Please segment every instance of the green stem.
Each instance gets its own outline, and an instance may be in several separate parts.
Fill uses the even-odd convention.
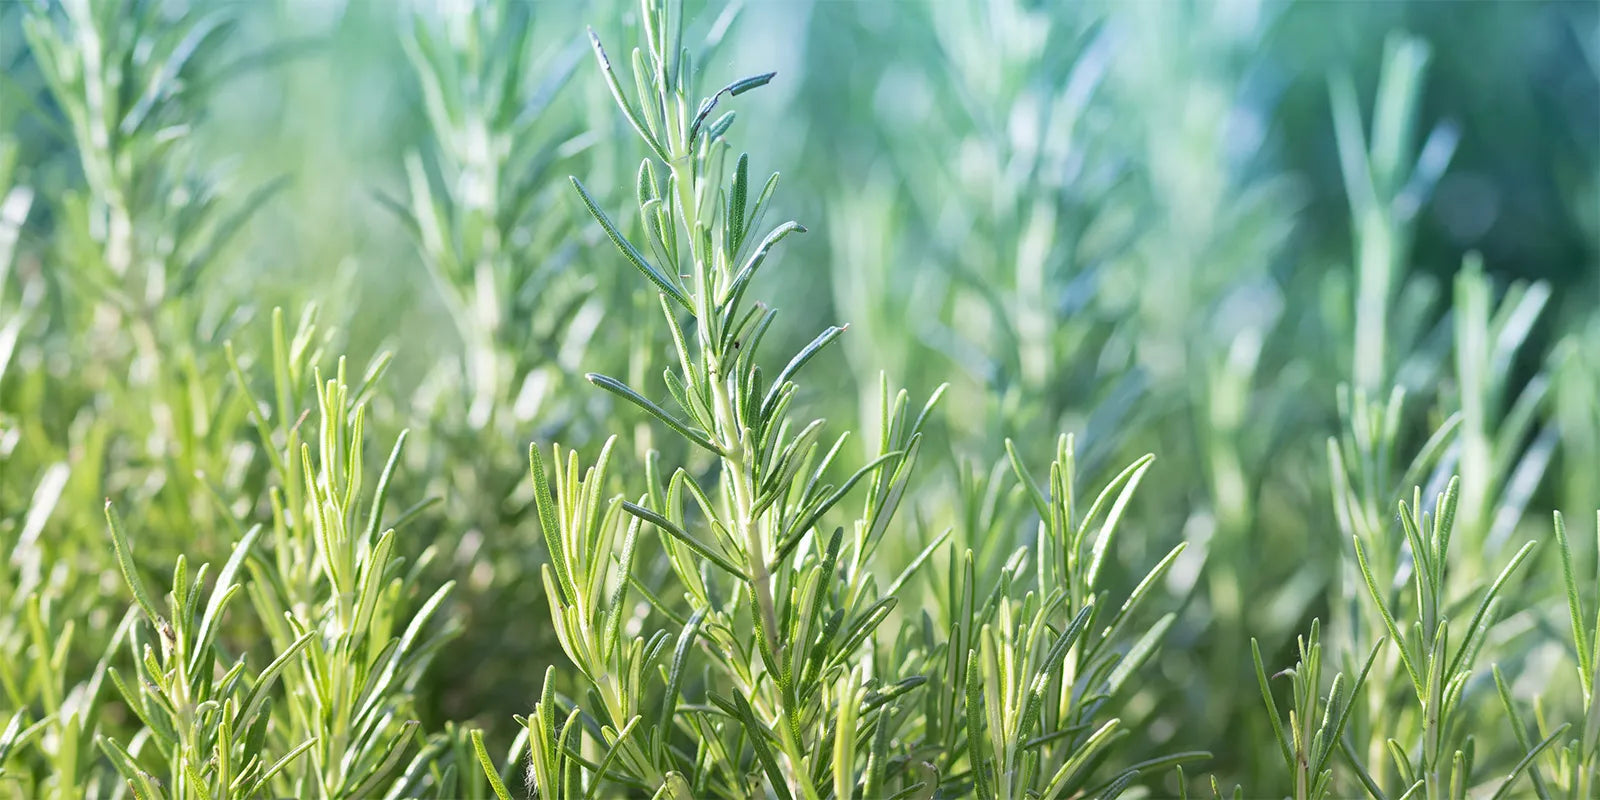
[[[736,533],[743,542],[751,586],[761,618],[765,644],[780,664],[784,659],[784,645],[777,635],[778,626],[770,572],[767,567],[765,542],[753,510],[755,500],[752,449],[743,429],[738,423],[719,345],[720,333],[713,300],[716,290],[715,262],[711,253],[702,252],[698,208],[695,195],[696,162],[688,147],[686,131],[680,131],[671,145],[676,157],[667,165],[673,175],[694,269],[696,314],[699,344],[711,390],[716,439],[722,453],[722,461],[733,495]],[[805,768],[801,749],[790,731],[791,711],[781,693],[777,702],[780,743],[790,766],[791,793],[797,788],[809,800],[820,798]],[[679,117],[680,126],[687,121]]]
[[[733,489],[737,531],[744,542],[751,583],[762,618],[766,642],[771,651],[781,660],[783,656],[782,647],[776,636],[777,621],[762,537],[751,512],[754,504],[749,445],[737,423],[717,343],[718,337],[711,299],[714,291],[709,254],[700,251],[698,208],[694,195],[695,173],[692,154],[686,153],[674,159],[669,168],[673,173],[695,269],[696,288],[695,300],[701,351],[705,359],[713,400],[718,442],[723,451],[723,463]]]
[[[782,712],[782,718],[777,726],[780,736],[780,743],[793,769],[789,777],[791,793],[798,789],[807,800],[821,800],[821,796],[813,784],[805,767],[799,742],[796,741],[790,731],[790,713],[786,707]]]
[[[1396,251],[1395,236],[1381,212],[1375,209],[1365,214],[1358,220],[1356,232],[1358,296],[1356,306],[1355,339],[1352,367],[1357,387],[1374,393],[1382,386],[1386,373],[1388,320]]]
[[[1439,753],[1441,736],[1439,715],[1439,710],[1431,698],[1424,710],[1423,750],[1422,755],[1424,762],[1424,790],[1427,800],[1442,800],[1446,791],[1440,771],[1441,758]]]
[[[765,546],[757,520],[752,517],[753,495],[748,442],[741,431],[731,430],[736,428],[730,396],[718,365],[713,359],[710,364],[717,424],[726,436],[724,463],[728,471],[734,494],[736,525],[743,538],[752,585],[760,611],[767,645],[780,661],[784,658],[784,646],[777,636],[777,621],[771,585],[771,577],[766,564]]]

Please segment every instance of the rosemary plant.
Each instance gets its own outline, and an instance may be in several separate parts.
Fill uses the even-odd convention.
[[[1123,687],[1157,651],[1176,615],[1169,612],[1140,631],[1141,608],[1186,548],[1181,542],[1148,571],[1113,612],[1102,577],[1129,504],[1154,456],[1139,459],[1109,481],[1084,512],[1077,506],[1075,453],[1072,437],[1062,436],[1044,488],[1035,483],[1014,447],[1008,443],[1012,466],[1039,519],[1036,545],[1013,552],[989,597],[977,605],[971,551],[967,551],[959,580],[952,582],[950,663],[933,680],[933,695],[940,696],[940,676],[953,688],[964,682],[968,776],[979,798],[1116,797],[1138,777],[1209,756],[1205,751],[1166,754],[1125,767],[1096,772],[1125,733],[1120,717],[1107,717],[1118,707]],[[1026,574],[1033,559],[1031,590]],[[952,773],[956,760],[947,758]]]
[[[1419,4],[1142,3],[641,3],[604,10],[592,39],[570,22],[590,7],[497,0],[217,3],[194,0],[21,0],[0,9],[0,799],[445,798],[737,798],[906,800],[1270,796],[1396,800],[1591,800],[1600,790],[1600,709],[1592,512],[1600,489],[1600,327],[1594,309],[1597,27],[1576,4],[1478,4],[1422,15]],[[755,58],[785,73],[705,84]],[[780,197],[760,161],[789,163]],[[359,188],[392,187],[385,211]],[[779,208],[827,228],[807,236]]]
[[[1336,74],[1329,81],[1338,154],[1349,204],[1354,249],[1353,314],[1349,326],[1353,339],[1351,370],[1357,390],[1378,394],[1405,365],[1393,363],[1393,353],[1408,355],[1422,332],[1403,329],[1409,322],[1426,318],[1419,311],[1430,302],[1428,285],[1406,283],[1417,215],[1452,159],[1460,136],[1457,126],[1447,121],[1435,124],[1419,147],[1417,143],[1423,77],[1431,54],[1426,42],[1397,32],[1386,39],[1369,135],[1364,133],[1354,81],[1348,74]]]
[[[404,43],[418,81],[431,134],[428,148],[406,158],[410,204],[399,209],[423,256],[428,273],[463,341],[466,420],[472,427],[485,428],[493,414],[516,407],[519,394],[532,391],[554,400],[562,398],[560,386],[529,387],[528,383],[550,383],[547,364],[594,287],[594,280],[567,274],[573,255],[567,217],[552,206],[551,173],[587,145],[584,138],[551,112],[582,52],[573,47],[557,55],[555,63],[535,64],[533,7],[525,3],[496,2],[414,13]]]
[[[366,400],[390,361],[385,355],[375,360],[359,383],[352,383],[341,358],[335,375],[325,381],[316,366],[316,326],[308,313],[291,339],[281,310],[273,313],[270,402],[252,401],[253,419],[279,483],[271,488],[270,558],[264,553],[246,562],[251,578],[246,590],[275,658],[304,649],[282,678],[286,696],[278,737],[295,730],[311,737],[306,756],[284,772],[284,782],[296,797],[319,798],[377,795],[441,777],[428,775],[429,758],[408,761],[410,748],[425,739],[418,734],[412,692],[434,654],[456,633],[451,624],[432,621],[453,585],[424,590],[423,570],[435,553],[430,547],[409,561],[398,553],[396,530],[432,503],[425,501],[393,513],[393,521],[385,525],[389,489],[408,435],[402,431],[389,454],[369,502],[363,504]],[[301,441],[301,419],[314,410],[318,424],[314,441]],[[244,367],[234,358],[235,374],[243,391],[251,391]],[[315,394],[315,408],[299,405],[307,387]],[[298,743],[278,742],[285,752]]]
[[[22,27],[54,106],[60,110],[84,185],[60,197],[50,212],[56,234],[48,262],[58,310],[49,324],[83,366],[82,382],[112,401],[111,423],[106,448],[115,455],[163,465],[159,482],[110,472],[104,492],[163,515],[160,524],[198,524],[202,532],[222,527],[207,485],[230,495],[245,489],[233,448],[247,408],[232,391],[219,358],[221,343],[241,321],[240,294],[222,290],[229,245],[255,213],[283,184],[280,179],[241,194],[221,170],[204,163],[193,135],[209,93],[250,61],[225,62],[239,9],[133,0],[30,1]],[[64,393],[63,416],[95,414],[88,399]],[[220,555],[228,551],[224,542],[202,542],[202,549]]]
[[[1338,786],[1334,779],[1333,758],[1344,745],[1345,727],[1357,705],[1358,697],[1376,659],[1386,642],[1380,639],[1353,682],[1347,684],[1344,672],[1336,673],[1325,700],[1320,694],[1323,656],[1319,621],[1313,620],[1309,635],[1297,639],[1299,657],[1296,665],[1272,676],[1292,678],[1291,703],[1287,720],[1280,717],[1262,660],[1259,645],[1254,639],[1251,644],[1258,683],[1269,713],[1274,735],[1286,765],[1293,777],[1293,797],[1297,800],[1317,800],[1334,796]],[[1371,779],[1352,757],[1365,789],[1377,791]]]
[[[1460,640],[1451,642],[1449,618],[1466,610],[1452,587],[1473,581],[1446,557],[1455,531],[1460,480],[1450,478],[1431,517],[1411,510],[1420,505],[1421,491],[1416,489],[1410,504],[1395,498],[1376,499],[1387,487],[1414,485],[1431,471],[1434,481],[1443,479],[1438,467],[1459,427],[1460,414],[1450,416],[1422,446],[1401,477],[1393,475],[1403,392],[1397,388],[1386,403],[1351,399],[1351,393],[1341,392],[1341,407],[1346,410],[1347,436],[1329,442],[1338,520],[1354,544],[1356,577],[1382,624],[1352,620],[1353,645],[1368,642],[1373,651],[1362,677],[1377,667],[1365,707],[1343,713],[1337,744],[1352,772],[1345,785],[1359,784],[1374,798],[1393,792],[1425,797],[1459,797],[1476,788],[1472,771],[1479,752],[1468,719],[1474,667],[1493,625],[1502,616],[1509,579],[1534,550],[1533,541],[1521,548],[1486,588]],[[1525,737],[1497,665],[1493,672],[1515,729],[1519,760],[1494,791],[1496,797],[1507,796],[1521,774],[1558,738],[1556,731],[1537,744]],[[1405,540],[1391,545],[1382,544],[1387,523],[1378,507],[1397,503]],[[1416,704],[1405,710],[1396,707],[1397,695],[1389,687],[1410,686]],[[1402,629],[1401,607],[1418,617]],[[1532,772],[1532,783],[1542,788],[1538,772]],[[1477,563],[1467,560],[1467,570],[1476,570]]]
[[[509,658],[492,665],[445,661],[431,676],[450,716],[521,697],[527,666],[548,663],[557,648],[547,632],[507,641],[503,629],[544,610],[535,575],[541,560],[522,538],[487,534],[527,523],[533,510],[522,488],[527,465],[516,444],[534,429],[541,435],[589,436],[578,364],[604,321],[603,286],[621,283],[578,267],[590,256],[574,234],[575,210],[567,206],[556,171],[588,162],[583,156],[596,137],[582,129],[581,109],[563,92],[586,48],[547,6],[501,1],[470,4],[439,4],[407,13],[401,38],[420,92],[427,126],[423,147],[406,155],[407,202],[388,201],[411,235],[432,290],[444,307],[459,343],[428,369],[412,398],[434,445],[410,450],[399,487],[441,496],[440,514],[425,520],[422,536],[448,554],[433,565],[439,579],[457,580],[464,648],[502,650]],[[511,726],[508,718],[489,732],[495,741]]]
[[[1600,633],[1600,618],[1593,622],[1585,619],[1584,583],[1577,576],[1573,549],[1563,517],[1555,511],[1554,530],[1558,546],[1577,671],[1580,704],[1574,721],[1559,722],[1546,707],[1542,696],[1535,699],[1535,726],[1531,732],[1521,721],[1522,714],[1505,677],[1497,667],[1494,672],[1495,683],[1504,708],[1512,720],[1513,735],[1518,745],[1529,753],[1525,759],[1533,789],[1541,800],[1566,800],[1593,795],[1600,783],[1600,700],[1596,694],[1597,671],[1597,637]]]
[[[45,446],[50,434],[46,419],[17,411],[43,408],[56,386],[34,366],[39,353],[30,351],[22,337],[42,326],[43,294],[38,281],[17,271],[17,247],[34,198],[29,187],[14,183],[17,149],[8,140],[0,148],[0,290],[0,382],[16,404],[0,411],[0,457],[7,480],[0,483],[0,527],[9,556],[0,566],[0,599],[6,611],[0,621],[0,646],[12,656],[0,660],[0,704],[9,719],[0,737],[0,778],[23,791],[42,798],[78,797],[100,785],[93,772],[95,732],[100,722],[100,692],[113,651],[120,647],[128,622],[108,621],[114,632],[102,632],[92,605],[74,597],[74,588],[84,585],[93,566],[63,558],[79,544],[71,538],[45,535],[51,518],[76,517],[71,511],[92,505],[95,486],[69,467],[67,449]],[[99,657],[86,676],[79,668],[83,649]],[[99,455],[93,443],[104,439],[99,433],[88,436],[90,454]]]
[[[1538,765],[1530,766],[1534,787],[1543,800],[1592,796],[1600,787],[1600,694],[1596,690],[1600,677],[1600,616],[1592,622],[1585,619],[1584,585],[1577,576],[1572,548],[1562,516],[1557,511],[1554,515],[1554,529],[1560,552],[1564,587],[1569,610],[1582,704],[1577,723],[1564,724],[1554,731],[1543,730],[1549,724],[1542,721],[1537,732],[1543,742],[1553,741],[1558,745],[1545,751],[1550,754],[1545,766],[1550,776],[1548,785]],[[1504,681],[1497,671],[1496,682],[1508,713],[1515,720],[1518,716]],[[1518,721],[1513,728],[1518,742],[1523,748],[1536,752],[1529,744],[1529,736]],[[1571,730],[1573,737],[1561,743],[1562,730]]]
[[[1470,697],[1469,680],[1490,629],[1504,612],[1500,603],[1502,589],[1535,548],[1536,542],[1530,541],[1516,552],[1494,580],[1479,588],[1480,598],[1464,629],[1457,627],[1453,640],[1450,623],[1456,604],[1446,581],[1460,485],[1454,478],[1437,500],[1433,516],[1421,511],[1421,490],[1415,491],[1412,503],[1398,506],[1406,544],[1414,564],[1409,575],[1377,576],[1366,561],[1367,544],[1359,537],[1353,538],[1354,552],[1373,605],[1398,653],[1405,687],[1411,688],[1415,704],[1406,709],[1385,709],[1390,735],[1385,741],[1397,783],[1391,785],[1403,794],[1418,791],[1425,798],[1463,797],[1474,785],[1475,738],[1457,720]],[[1501,781],[1495,796],[1504,796],[1539,752],[1554,741],[1554,734],[1523,757],[1512,772]],[[1413,617],[1405,630],[1400,627],[1401,612]],[[1367,777],[1362,782],[1372,787],[1382,785]]]
[[[576,780],[590,787],[608,779],[678,798],[738,792],[747,750],[773,789],[787,796],[820,797],[824,786],[855,786],[854,755],[888,719],[880,703],[863,709],[864,694],[882,679],[852,661],[896,603],[892,594],[880,593],[866,561],[888,526],[910,473],[927,407],[913,419],[885,405],[879,455],[837,487],[826,480],[847,439],[820,450],[821,420],[799,426],[789,420],[799,369],[845,330],[829,327],[768,382],[757,359],[775,312],[746,300],[750,284],[778,241],[805,228],[785,222],[758,240],[753,236],[767,210],[777,176],[752,192],[746,155],[729,168],[725,135],[734,116],[711,116],[723,96],[736,97],[773,79],[770,73],[736,81],[692,108],[681,14],[649,1],[643,5],[646,46],[632,55],[638,93],[631,99],[597,37],[593,48],[617,103],[653,154],[640,167],[637,194],[650,254],[624,236],[579,180],[572,181],[581,199],[629,261],[655,285],[680,363],[665,376],[679,411],[669,411],[619,380],[591,373],[590,381],[648,412],[716,459],[719,467],[715,502],[690,472],[679,468],[666,481],[653,460],[649,490],[636,503],[602,499],[610,446],[590,471],[580,471],[576,458],[555,462],[553,483],[536,448],[532,452],[536,504],[551,558],[543,577],[563,648],[589,683],[601,760],[582,781],[566,764],[562,740],[575,736],[572,724],[530,732],[534,784],[547,795]],[[663,533],[663,549],[695,612],[678,637],[661,711],[641,707],[639,694],[670,637],[624,638],[621,624],[634,549],[645,524]],[[686,660],[697,643],[716,677],[705,691],[710,704],[680,715],[677,700]],[[871,498],[865,514],[824,540],[818,521],[863,481]],[[549,681],[534,718],[552,726],[557,714]],[[609,566],[624,514],[630,520],[614,576]],[[673,734],[681,724],[696,733],[692,751],[680,750]],[[668,618],[678,617],[673,599],[658,602]]]
[[[137,798],[249,798],[262,794],[276,776],[317,743],[314,739],[299,743],[275,759],[269,750],[268,731],[274,685],[314,636],[306,632],[256,674],[250,674],[243,657],[229,664],[217,643],[225,612],[243,587],[235,581],[261,530],[255,527],[241,539],[202,606],[210,565],[203,563],[190,579],[186,559],[178,557],[164,614],[158,610],[140,578],[128,535],[114,507],[107,503],[107,517],[117,558],[143,624],[134,627],[129,642],[136,671],[130,682],[113,666],[108,674],[122,698],[145,727],[126,744],[113,737],[100,737],[97,742]]]
[[[1497,301],[1479,256],[1470,255],[1456,278],[1454,290],[1455,324],[1455,364],[1461,425],[1458,435],[1458,460],[1466,502],[1460,522],[1474,552],[1501,553],[1523,517],[1525,508],[1541,484],[1555,448],[1557,433],[1553,423],[1540,421],[1537,409],[1545,405],[1551,378],[1542,370],[1524,382],[1514,382],[1513,372],[1549,298],[1549,287],[1541,283],[1512,282]],[[1468,564],[1474,578],[1489,572],[1488,565]]]
[[[752,193],[747,155],[727,166],[732,111],[713,117],[721,101],[769,83],[772,73],[741,79],[692,105],[681,14],[662,3],[645,0],[645,45],[632,54],[636,92],[628,93],[597,37],[594,51],[617,103],[652,153],[640,167],[636,196],[646,228],[644,248],[623,234],[579,179],[572,180],[580,198],[625,256],[657,289],[679,362],[665,374],[670,410],[616,378],[591,373],[591,382],[643,410],[713,458],[716,484],[709,492],[695,471],[647,461],[645,489],[632,501],[608,493],[614,439],[586,469],[575,453],[530,451],[536,506],[551,561],[541,572],[562,648],[580,675],[578,700],[562,701],[551,673],[529,719],[530,784],[542,796],[596,795],[604,785],[658,797],[742,796],[752,790],[799,798],[925,796],[936,788],[989,798],[1117,796],[1140,774],[1204,754],[1182,754],[1127,767],[1105,778],[1098,769],[1122,734],[1115,719],[1095,719],[1157,646],[1171,615],[1128,642],[1137,608],[1183,548],[1170,552],[1099,630],[1100,575],[1124,509],[1150,462],[1146,457],[1123,472],[1080,519],[1073,502],[1074,458],[1069,438],[1061,442],[1047,497],[1012,459],[1041,519],[1035,581],[1026,581],[1027,548],[1014,554],[985,604],[977,605],[970,550],[941,624],[909,615],[899,637],[880,632],[904,592],[946,537],[937,537],[881,588],[875,552],[892,527],[938,393],[914,415],[904,393],[881,392],[876,453],[864,466],[834,484],[848,433],[823,448],[822,421],[794,423],[800,370],[845,331],[830,326],[767,380],[758,357],[776,312],[747,300],[749,288],[779,240],[805,229],[790,221],[755,239],[777,177]],[[653,527],[675,580],[669,588],[647,588],[634,574],[643,534]],[[857,485],[867,494],[860,514],[838,526],[824,522]],[[629,613],[629,594],[638,591],[650,611],[643,619]],[[638,627],[656,616],[673,621],[675,632]],[[488,776],[501,780],[491,758],[479,749]],[[901,699],[929,686],[922,704]]]

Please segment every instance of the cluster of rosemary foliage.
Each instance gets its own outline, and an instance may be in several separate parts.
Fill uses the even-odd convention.
[[[1317,8],[960,0],[901,5],[892,21],[864,4],[812,3],[803,33],[783,30],[782,9],[653,0],[589,10],[515,0],[343,5],[331,24],[296,3],[28,0],[0,5],[0,798],[573,798],[887,800],[1227,797],[1587,800],[1600,794],[1600,541],[1586,523],[1600,496],[1599,318],[1541,281],[1498,281],[1475,254],[1443,281],[1417,266],[1427,209],[1472,130],[1423,116],[1432,47],[1399,31],[1384,38],[1373,89],[1340,62],[1314,91],[1344,194],[1349,251],[1301,269],[1306,192],[1272,147],[1262,84]],[[281,139],[322,159],[290,181],[271,158],[220,158],[236,128],[276,114],[304,122],[317,98],[345,115],[331,156],[304,125]],[[403,135],[374,133],[382,107],[351,109],[325,86],[366,87],[379,73],[416,106]],[[773,30],[804,41],[805,75],[724,75],[725,64],[778,57]],[[302,238],[350,245],[328,264],[271,264]],[[784,87],[808,110],[735,116]],[[361,22],[381,22],[388,61],[360,57]],[[779,212],[820,197],[820,236]],[[779,186],[760,159],[807,165]],[[346,192],[363,163],[381,177]],[[1581,212],[1598,180],[1570,189]]]
[[[1187,752],[1121,768],[1101,765],[1125,732],[1107,705],[1156,648],[1172,616],[1144,629],[1140,603],[1183,548],[1177,546],[1118,607],[1099,582],[1121,515],[1151,460],[1143,458],[1118,476],[1087,509],[1077,506],[1071,438],[1062,438],[1046,486],[1036,485],[1019,458],[1014,468],[1041,520],[1036,544],[1015,550],[992,585],[974,574],[972,550],[954,551],[941,534],[903,564],[878,555],[906,493],[940,389],[919,409],[884,384],[865,465],[844,470],[849,434],[825,435],[825,421],[801,417],[800,372],[846,331],[830,325],[768,378],[761,357],[777,312],[748,295],[779,241],[806,228],[789,221],[762,232],[778,176],[752,186],[749,155],[734,157],[727,137],[736,117],[720,104],[770,82],[772,72],[738,80],[695,102],[681,14],[647,1],[643,46],[633,51],[634,91],[628,89],[596,36],[593,48],[614,99],[651,154],[638,169],[637,196],[642,242],[627,237],[576,177],[575,191],[621,253],[655,288],[677,359],[663,373],[670,409],[617,378],[591,372],[589,381],[641,409],[694,446],[684,464],[668,467],[652,452],[636,489],[612,495],[611,440],[587,469],[575,453],[530,451],[539,523],[550,557],[541,574],[562,649],[583,679],[569,700],[559,696],[551,673],[527,726],[531,784],[541,796],[572,796],[610,785],[657,797],[924,797],[939,792],[1006,798],[1117,794],[1142,773],[1205,755]],[[899,608],[902,588],[930,580],[942,589],[935,609]],[[665,561],[671,572],[655,580],[640,561]],[[644,615],[631,613],[630,596],[642,597]],[[857,513],[829,515],[853,499]]]

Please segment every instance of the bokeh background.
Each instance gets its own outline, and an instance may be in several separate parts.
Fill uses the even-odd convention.
[[[1589,559],[1600,494],[1600,5],[1588,1],[1414,2],[795,0],[690,5],[690,31],[720,42],[702,68],[704,88],[775,68],[772,86],[740,98],[734,147],[751,150],[754,171],[782,173],[775,214],[807,224],[755,291],[783,309],[774,352],[792,351],[826,324],[851,323],[844,348],[816,364],[803,401],[841,426],[872,426],[881,375],[918,398],[951,384],[892,563],[949,526],[992,573],[1033,527],[993,484],[1007,436],[1042,465],[1057,433],[1074,433],[1089,486],[1146,451],[1158,455],[1115,560],[1129,583],[1180,539],[1192,542],[1158,604],[1180,616],[1124,714],[1136,722],[1135,753],[1208,747],[1223,782],[1266,783],[1275,768],[1248,656],[1250,637],[1278,664],[1313,617],[1338,620],[1349,606],[1348,545],[1331,502],[1327,440],[1343,431],[1338,386],[1409,397],[1396,439],[1413,449],[1450,413],[1464,411],[1463,434],[1440,470],[1472,468],[1470,573],[1488,569],[1566,510]],[[397,490],[404,505],[433,496],[402,545],[463,586],[451,609],[461,637],[426,675],[417,700],[426,724],[469,723],[506,742],[558,652],[548,635],[525,479],[527,442],[556,439],[589,451],[611,431],[635,454],[670,443],[578,376],[597,369],[658,390],[668,342],[647,320],[655,300],[588,217],[564,178],[576,174],[628,224],[641,145],[616,111],[588,49],[585,24],[612,42],[634,41],[634,7],[616,0],[131,2],[107,12],[105,38],[128,37],[127,74],[139,75],[139,36],[159,41],[178,12],[225,16],[227,36],[203,41],[167,90],[149,92],[158,122],[101,143],[74,124],[73,90],[59,91],[23,21],[30,3],[0,0],[0,192],[21,186],[29,198],[0,286],[0,388],[0,541],[14,549],[54,463],[72,475],[42,526],[67,588],[104,587],[100,496],[124,503],[160,553],[225,553],[223,516],[261,514],[247,426],[203,425],[193,408],[235,404],[219,343],[262,354],[274,305],[297,317],[309,302],[354,365],[388,350],[395,360],[373,402],[376,428],[414,432]],[[1526,609],[1496,645],[1525,687],[1562,668],[1555,581],[1518,586]],[[120,207],[133,219],[133,269],[114,270],[100,217]],[[113,619],[89,613],[78,662],[90,662]],[[134,297],[146,335],[106,315]],[[1487,337],[1477,338],[1467,295],[1483,291]],[[130,108],[148,95],[134,80],[117,91]],[[228,502],[214,505],[195,473],[204,473]],[[1549,548],[1534,568],[1554,576]]]

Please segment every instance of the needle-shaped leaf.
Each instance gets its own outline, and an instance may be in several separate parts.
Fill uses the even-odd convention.
[[[625,237],[592,197],[577,177],[568,178],[578,192],[584,204],[594,218],[599,222],[614,245],[626,256],[629,261],[664,293],[693,314],[694,305],[675,278],[648,261],[643,254]]]
[[[771,730],[757,719],[753,709],[742,693],[734,692],[732,700],[737,717],[747,733],[758,764],[768,777],[770,790],[781,800],[791,800],[792,796],[789,791],[787,780],[771,749],[769,742]]]
[[[753,278],[765,261],[773,248],[786,237],[793,233],[806,233],[808,229],[796,222],[789,221],[770,232],[746,261],[742,267],[724,290],[721,302],[721,309],[724,316],[732,316],[738,312],[740,302]]]
[[[245,800],[252,797],[270,784],[272,779],[289,767],[293,762],[312,747],[316,745],[318,740],[313,738],[302,742],[276,761],[256,778],[244,795]],[[249,773],[245,773],[241,778],[247,777]]]
[[[1578,663],[1580,678],[1586,696],[1592,689],[1593,665],[1590,660],[1593,654],[1592,632],[1587,629],[1572,558],[1571,547],[1562,515],[1557,510],[1553,515],[1572,632]]]
[[[978,650],[968,650],[966,665],[965,710],[968,755],[972,776],[977,788],[977,797],[990,797],[988,757],[989,749],[984,746],[988,743],[983,736],[984,703],[983,680]]]
[[[608,769],[609,765],[615,760],[622,751],[625,743],[642,718],[636,715],[630,719],[615,735],[614,739],[610,742],[607,750],[593,771],[598,776],[605,776],[611,774]],[[595,779],[584,796],[585,800],[594,800],[603,781]]]
[[[350,633],[357,636],[366,636],[382,590],[381,585],[386,573],[395,536],[394,529],[388,529],[380,538],[366,561],[360,592],[357,598],[357,613],[354,624]]]
[[[145,588],[136,564],[133,559],[131,549],[122,520],[114,505],[108,499],[105,504],[105,513],[112,539],[114,554],[123,577],[135,600],[151,624],[160,628],[166,625],[165,619],[158,613]]]
[[[375,489],[363,540],[370,542],[374,536],[378,535],[384,509],[388,498],[390,484],[398,466],[410,430],[402,430],[398,435]]]
[[[703,543],[665,517],[647,508],[624,501],[621,506],[631,514],[646,522],[656,526],[660,530],[670,535],[729,574],[746,582],[748,578],[741,569],[711,547]]]
[[[716,105],[720,97],[725,94],[731,97],[735,97],[743,93],[768,84],[776,76],[776,72],[768,72],[739,80],[729,84],[710,97],[702,101],[688,131],[688,147],[692,150],[700,128]]]
[[[256,541],[262,529],[258,526],[253,526],[235,546],[233,551],[221,572],[217,576],[212,593],[202,614],[199,629],[195,641],[201,647],[209,647],[224,608],[233,588],[237,588],[234,579],[245,560],[252,552]],[[192,668],[198,662],[190,662]]]
[[[1491,670],[1498,696],[1507,715],[1514,738],[1519,748],[1525,753],[1532,749],[1532,745],[1511,695],[1511,691],[1498,665],[1493,665]],[[1528,771],[1533,787],[1540,800],[1551,800],[1551,795],[1536,764],[1529,764]]]
[[[1103,566],[1111,544],[1115,537],[1121,518],[1139,485],[1155,458],[1153,454],[1147,454],[1136,461],[1116,477],[1095,501],[1079,530],[1086,531],[1090,522],[1095,518],[1102,503],[1113,487],[1118,487],[1119,491],[1109,510],[1092,547],[1090,564],[1085,576],[1085,586],[1098,587],[1098,575]],[[1084,537],[1084,533],[1080,532],[1073,546],[1077,547]]]
[[[375,791],[394,770],[399,767],[411,735],[420,724],[417,720],[408,720],[401,724],[400,729],[388,742],[384,749],[382,758],[371,770],[364,779],[349,795],[353,798],[362,798]]]
[[[947,528],[926,545],[907,565],[889,586],[884,591],[884,596],[897,596],[901,589],[916,573],[933,553],[937,549],[950,539],[952,530]]]
[[[511,795],[501,779],[497,768],[486,750],[483,740],[483,734],[481,730],[474,729],[469,734],[477,759],[489,783],[491,789],[499,800],[511,800]]]
[[[1263,702],[1268,709],[1268,719],[1281,755],[1286,765],[1293,769],[1296,762],[1284,733],[1279,712],[1272,694],[1261,655],[1258,641],[1252,636],[1251,647],[1256,677]]]
[[[558,519],[558,508],[552,493],[549,478],[538,446],[535,442],[529,446],[530,471],[534,488],[534,501],[542,534],[546,544],[551,566],[557,578],[557,585],[565,595],[562,599],[568,603],[579,594],[576,584],[566,560],[566,548],[562,538],[562,529]]]
[[[267,701],[272,686],[294,657],[312,641],[317,633],[308,631],[302,635],[276,656],[257,678],[242,704],[239,712],[234,719],[234,727],[239,728],[247,727],[260,707]]]
[[[617,570],[618,580],[608,603],[609,611],[606,617],[603,641],[607,647],[621,648],[620,634],[626,601],[627,591],[633,571],[632,566],[637,544],[639,521],[637,517],[628,526]]]
[[[1051,516],[1047,499],[1036,483],[1017,450],[1014,440],[1007,438],[1005,444],[1007,455],[1014,473],[1041,520],[1049,520]]]
[[[153,776],[139,768],[137,760],[129,751],[114,739],[106,737],[96,737],[96,741],[133,793],[137,800],[158,800],[166,796],[155,785]]]
[[[1358,565],[1369,593],[1387,628],[1418,697],[1426,696],[1423,682],[1413,662],[1405,639],[1383,599],[1365,554],[1361,539],[1357,536],[1352,539]]]
[[[1472,635],[1486,619],[1486,615],[1506,583],[1511,576],[1537,547],[1537,541],[1529,541],[1518,551],[1485,592],[1467,628],[1469,639],[1464,642],[1450,661],[1448,674],[1456,674],[1470,665],[1463,661],[1474,648],[1469,647]]]
[[[843,326],[830,326],[821,333],[792,358],[784,368],[774,379],[762,403],[762,416],[768,415],[781,387],[786,383],[810,360],[829,344],[833,342],[848,329],[848,325]]]
[[[591,46],[601,67],[603,75],[615,101],[634,128],[662,161],[670,161],[671,158],[656,136],[645,124],[627,97],[597,34],[591,28],[588,32]]]
[[[1364,685],[1379,654],[1387,643],[1387,639],[1380,637],[1372,649],[1360,672],[1351,687],[1348,697],[1337,712],[1337,717],[1330,734],[1331,742],[1342,741],[1345,728],[1353,711],[1362,686]],[[1327,747],[1321,754],[1317,764],[1313,765],[1313,772],[1320,772],[1325,768],[1333,753],[1332,747]]]
[[[722,449],[704,434],[689,427],[657,404],[643,396],[622,382],[610,377],[596,373],[588,373],[585,377],[593,384],[614,394],[632,403],[652,415],[689,440],[714,454],[722,455]]]
[[[695,641],[707,612],[705,608],[697,608],[684,626],[675,646],[663,700],[657,736],[657,748],[664,747],[667,737],[672,730],[684,672],[691,647]]]
[[[1153,654],[1176,619],[1175,614],[1169,612],[1156,621],[1129,649],[1119,662],[1107,680],[1106,693],[1113,696]]]
[[[1570,727],[1570,724],[1563,724],[1527,752],[1512,768],[1490,799],[1497,800],[1510,796],[1509,792],[1523,772],[1529,769],[1541,754],[1563,736]]]

